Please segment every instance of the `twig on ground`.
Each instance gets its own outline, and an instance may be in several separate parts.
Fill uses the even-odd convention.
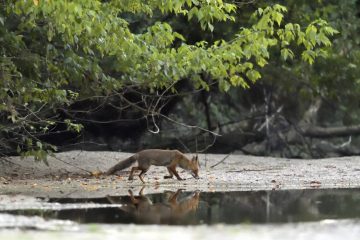
[[[7,157],[1,156],[0,158],[0,162],[1,164],[8,163],[6,164],[21,166],[20,164],[14,163],[9,159]]]
[[[217,163],[209,167],[212,168],[213,168],[222,163],[232,154],[232,152],[227,155],[221,160]]]
[[[55,156],[53,156],[55,159],[72,167],[79,169],[88,173],[92,175],[93,174],[92,172],[82,168],[69,163]]]

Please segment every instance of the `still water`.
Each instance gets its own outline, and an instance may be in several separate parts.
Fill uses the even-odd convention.
[[[12,214],[31,216],[35,215],[51,219],[62,219],[71,220],[81,223],[118,223],[192,225],[225,223],[223,224],[276,223],[317,221],[325,219],[360,219],[360,189],[330,189],[293,190],[258,191],[238,192],[190,192],[179,190],[175,192],[166,192],[159,194],[145,194],[146,190],[136,191],[129,190],[129,194],[125,196],[108,196],[104,198],[82,199],[67,198],[42,200],[48,203],[53,203],[59,206],[67,206],[67,208],[56,208],[56,210],[50,208],[40,209],[28,209],[0,211]],[[96,207],[85,208],[90,203],[96,203]],[[116,207],[108,207],[110,204],[116,204]],[[68,205],[75,206],[69,209]]]

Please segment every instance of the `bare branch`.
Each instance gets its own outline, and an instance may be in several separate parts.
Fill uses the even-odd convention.
[[[334,127],[323,128],[325,127],[313,126],[308,126],[301,129],[302,134],[308,137],[319,138],[324,138],[343,137],[347,137],[353,135],[360,135],[360,125],[354,125],[350,126]]]
[[[202,131],[210,133],[215,136],[221,136],[221,135],[217,133],[212,131],[195,125],[191,125],[180,122],[173,119],[165,115],[161,114],[158,114],[162,117],[167,120],[171,122],[185,127],[194,129],[198,129]]]

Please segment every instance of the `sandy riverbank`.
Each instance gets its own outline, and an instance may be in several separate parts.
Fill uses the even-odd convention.
[[[355,188],[360,187],[360,157],[347,157],[311,160],[289,159],[235,155],[208,154],[199,156],[201,163],[200,179],[196,180],[188,173],[179,169],[179,174],[187,180],[181,181],[174,179],[162,179],[168,173],[165,167],[152,167],[146,175],[146,193],[161,192],[165,190],[175,190],[180,188],[190,191],[198,190],[203,191],[234,191],[257,190],[320,188]],[[101,176],[97,177],[89,175],[89,172],[104,171],[119,161],[131,155],[130,153],[110,152],[99,152],[71,151],[56,154],[55,157],[48,157],[49,167],[41,162],[34,162],[32,158],[22,159],[14,156],[1,161],[0,176],[0,193],[5,194],[12,194],[17,193],[39,197],[101,197],[107,195],[122,195],[127,194],[128,189],[140,189],[144,184],[137,178],[132,181],[127,180],[128,174],[128,169],[120,172],[118,176]]]

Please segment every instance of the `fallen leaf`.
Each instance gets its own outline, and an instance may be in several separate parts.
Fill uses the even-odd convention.
[[[103,176],[103,172],[102,172],[98,170],[91,172],[91,175],[97,178],[101,176],[102,174]]]
[[[327,168],[336,168],[336,166],[332,165],[327,165],[323,167]]]
[[[321,182],[319,181],[314,181],[316,180],[310,182],[310,187],[317,188],[321,186]]]

